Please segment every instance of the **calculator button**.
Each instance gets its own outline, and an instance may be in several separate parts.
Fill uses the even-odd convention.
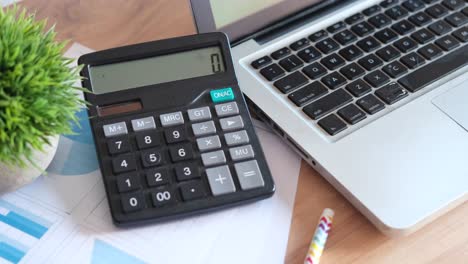
[[[214,122],[212,121],[208,121],[202,123],[192,124],[192,126],[193,132],[195,136],[200,136],[214,133],[216,132],[216,128]]]
[[[162,159],[163,159],[162,155],[161,150],[153,149],[145,151],[144,150],[141,154],[142,162],[144,167],[149,167],[159,165],[162,163]]]
[[[160,143],[160,139],[157,132],[155,131],[149,131],[145,132],[141,132],[136,134],[136,138],[137,144],[139,149],[143,149],[158,146]]]
[[[188,112],[189,120],[192,121],[203,121],[209,119],[211,119],[211,115],[210,108],[208,107],[200,107],[202,108],[190,109],[186,112]]]
[[[160,120],[163,127],[166,127],[180,124],[184,124],[184,119],[182,113],[182,112],[178,111],[180,112],[176,112],[165,114],[160,115]]]
[[[177,166],[176,166],[174,170],[178,181],[182,181],[189,180],[191,179],[200,177],[200,175],[198,167],[193,164],[182,164]]]
[[[183,141],[185,141],[187,137],[186,136],[186,132],[185,127],[181,126],[176,127],[168,128],[164,131],[167,143],[175,143]]]
[[[193,149],[191,144],[189,143],[187,144],[181,145],[172,147],[169,149],[172,160],[174,162],[191,159],[193,158]]]
[[[229,149],[230,154],[231,158],[233,161],[237,161],[246,159],[253,158],[254,157],[254,153],[253,149],[251,145],[245,145],[247,146],[242,146]]]
[[[138,192],[134,193],[122,195],[121,199],[122,207],[122,208],[125,213],[128,213],[140,210],[144,208],[145,206],[145,202],[143,194],[144,193]]]
[[[229,130],[233,130],[240,129],[244,127],[244,124],[242,119],[241,116],[233,116],[235,117],[231,117],[222,119],[219,120],[223,131]]]
[[[128,132],[127,127],[125,122],[119,122],[117,123],[105,125],[104,124],[103,129],[105,137],[110,137],[119,135],[128,134]]]
[[[237,145],[247,143],[249,142],[249,138],[247,132],[244,130],[240,131],[239,131],[228,133],[227,133],[224,135],[226,143],[229,146]]]
[[[164,185],[169,183],[169,175],[167,169],[163,168],[156,168],[158,169],[153,169],[147,170],[145,174],[147,183],[150,187],[152,187]]]
[[[151,115],[150,117],[141,118],[139,119],[131,120],[133,130],[136,132],[151,129],[155,129],[156,127],[154,119]]]
[[[235,192],[236,190],[229,168],[227,165],[222,166],[208,169],[207,168],[206,172],[211,190],[213,195],[216,196],[229,193]]]
[[[242,190],[246,190],[264,186],[264,182],[259,168],[256,160],[251,160],[253,161],[245,161],[247,162],[238,163],[234,165],[236,172],[238,178],[241,186]]]
[[[206,166],[210,166],[224,163],[226,162],[226,158],[223,151],[221,150],[216,151],[207,153],[205,153],[201,154],[202,161],[205,167]]]
[[[210,93],[211,98],[214,103],[218,103],[228,101],[234,100],[234,94],[232,88],[228,87],[228,88],[219,89],[215,90],[211,90]]]
[[[128,174],[117,176],[117,185],[119,192],[126,192],[138,189],[140,188],[140,181],[137,173],[130,173],[132,174]]]
[[[130,144],[129,140],[125,135],[124,137],[120,137],[111,139],[107,141],[108,150],[110,154],[116,154],[128,152],[130,151]]]
[[[151,192],[152,202],[154,207],[158,207],[166,205],[175,202],[175,196],[172,191],[169,188],[165,187],[161,187],[163,188],[159,188],[156,190]]]
[[[227,116],[234,115],[239,113],[239,110],[236,102],[230,102],[228,103],[227,103],[215,105],[216,112],[218,117],[222,117]]]
[[[130,171],[132,171],[136,169],[136,163],[133,154],[126,154],[115,157],[112,161],[113,172],[116,173],[120,173]]]
[[[205,196],[206,192],[204,187],[201,181],[195,181],[184,184],[180,188],[182,197],[184,201],[188,201],[201,198]]]
[[[209,150],[216,149],[221,147],[221,143],[219,137],[220,136],[214,135],[216,136],[211,136],[197,139],[197,144],[200,151],[204,151]]]

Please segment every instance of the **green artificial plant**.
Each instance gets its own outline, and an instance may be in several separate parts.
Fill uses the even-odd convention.
[[[31,158],[35,150],[41,151],[45,144],[49,144],[50,137],[58,135],[71,133],[71,122],[78,122],[75,113],[81,107],[83,102],[77,95],[81,88],[74,87],[74,83],[80,79],[78,67],[69,67],[74,60],[62,57],[62,51],[67,43],[54,41],[56,34],[53,28],[46,30],[46,20],[36,21],[34,15],[15,7],[0,10],[0,163],[13,166],[25,167],[31,164],[35,165]]]

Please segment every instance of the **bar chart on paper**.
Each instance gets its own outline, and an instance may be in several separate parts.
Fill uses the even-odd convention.
[[[52,226],[56,219],[56,215],[45,215],[43,211],[40,215],[38,212],[30,212],[31,208],[18,206],[19,200],[13,202],[0,198],[0,264],[7,263],[19,263],[25,256],[45,235]]]

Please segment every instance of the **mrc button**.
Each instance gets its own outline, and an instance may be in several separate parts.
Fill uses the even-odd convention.
[[[165,114],[160,115],[160,120],[163,127],[166,127],[174,125],[183,124],[184,124],[184,119],[182,114],[183,113],[179,111],[177,112],[176,112]]]
[[[234,100],[234,94],[232,88],[228,87],[228,88],[219,89],[210,91],[211,98],[214,103],[218,103],[228,101]]]

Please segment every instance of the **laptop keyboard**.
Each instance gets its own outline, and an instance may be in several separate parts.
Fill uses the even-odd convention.
[[[254,60],[251,64],[261,75],[283,93],[298,107],[331,136],[335,136],[349,127],[359,123],[369,115],[373,115],[433,82],[466,65],[468,61],[468,0],[408,0],[403,2],[396,0],[385,0],[307,37],[302,38],[266,56]]]

